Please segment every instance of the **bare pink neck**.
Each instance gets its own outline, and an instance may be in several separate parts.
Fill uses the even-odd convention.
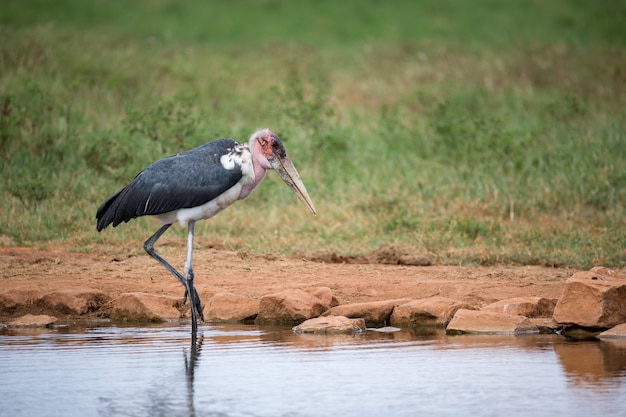
[[[258,145],[255,141],[250,143],[251,158],[255,177],[253,182],[243,185],[239,198],[239,199],[243,199],[247,197],[258,184],[264,179],[267,169],[272,169],[264,167],[266,166],[271,167],[259,149],[255,149]]]

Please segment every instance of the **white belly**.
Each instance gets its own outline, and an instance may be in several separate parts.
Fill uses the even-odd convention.
[[[170,224],[175,222],[179,223],[181,227],[186,227],[190,221],[196,221],[210,218],[239,199],[242,187],[241,181],[214,199],[200,206],[189,208],[184,208],[155,216],[164,224]]]

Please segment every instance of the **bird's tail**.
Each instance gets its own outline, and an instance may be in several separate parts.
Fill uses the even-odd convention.
[[[111,224],[115,227],[122,222],[126,222],[137,216],[129,205],[125,203],[132,184],[129,184],[103,202],[98,209],[96,214],[97,224],[97,232],[102,230]]]
[[[96,227],[98,232],[99,232],[105,228],[114,221],[115,214],[115,210],[111,208],[115,200],[118,196],[119,192],[114,195],[108,198],[105,202],[101,204],[96,213],[97,225]]]

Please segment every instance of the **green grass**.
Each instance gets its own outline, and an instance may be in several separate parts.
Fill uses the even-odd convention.
[[[623,2],[483,0],[469,3],[464,1],[244,1],[220,2],[151,0],[131,2],[95,1],[5,1],[0,11],[0,238],[9,244],[41,245],[64,244],[84,251],[95,245],[144,240],[157,225],[147,218],[98,234],[95,230],[95,210],[102,201],[153,160],[223,136],[244,140],[258,127],[270,127],[282,137],[319,211],[313,219],[273,174],[250,198],[197,227],[198,234],[236,250],[285,253],[328,249],[344,254],[365,253],[385,243],[406,244],[444,264],[531,264],[588,267],[595,264],[626,266],[626,89],[626,6]]]

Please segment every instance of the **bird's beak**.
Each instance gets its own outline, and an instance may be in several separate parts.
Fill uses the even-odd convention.
[[[268,161],[274,169],[291,189],[302,203],[315,215],[317,214],[312,201],[304,185],[301,180],[299,175],[295,167],[287,155],[283,157],[276,155]]]

